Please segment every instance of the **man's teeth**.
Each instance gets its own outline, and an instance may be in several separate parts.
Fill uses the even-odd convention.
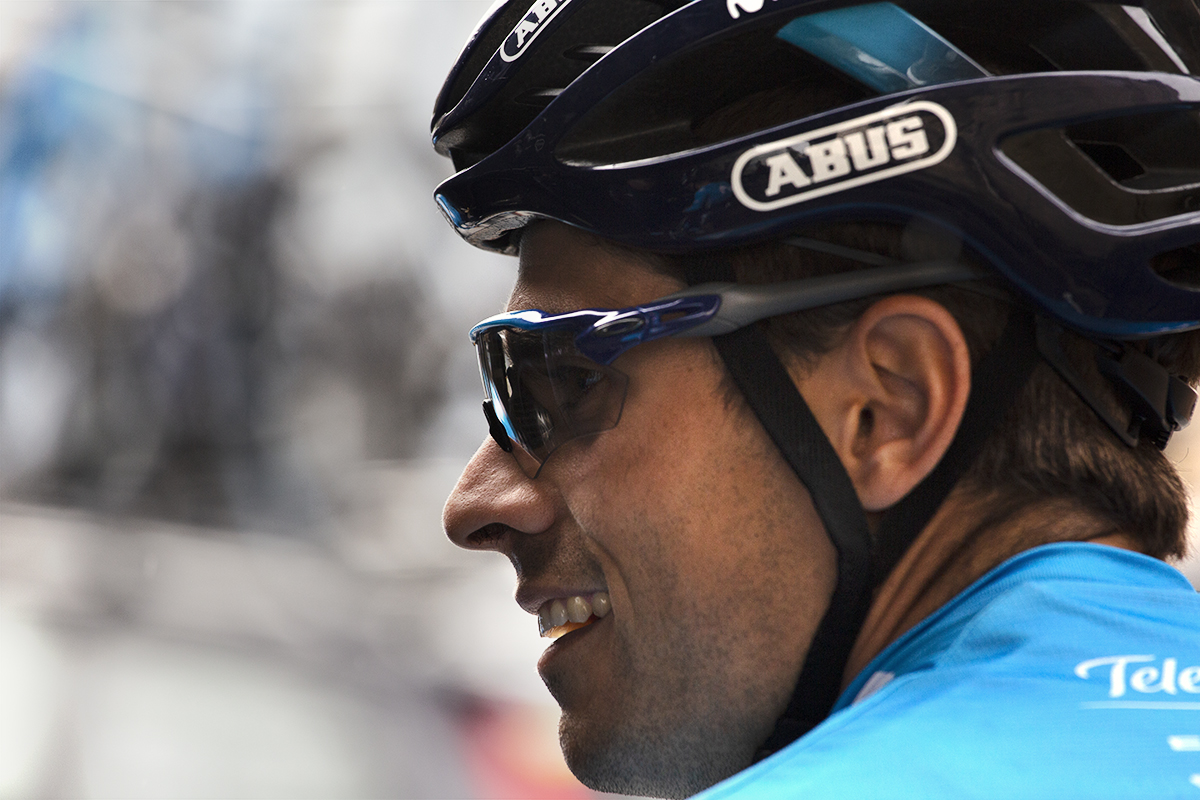
[[[585,625],[593,617],[604,618],[611,610],[610,596],[605,592],[597,592],[589,599],[582,596],[573,596],[565,599],[556,599],[544,604],[538,612],[539,630],[542,637],[556,638]]]
[[[566,613],[567,619],[573,622],[584,622],[591,616],[592,612],[591,604],[586,600],[579,596],[575,596],[568,599],[565,604]]]

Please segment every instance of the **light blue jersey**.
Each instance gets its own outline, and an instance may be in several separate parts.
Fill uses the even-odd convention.
[[[1200,799],[1200,597],[1177,570],[1155,559],[1107,546],[1071,543],[1037,547],[1000,565],[882,652],[842,695],[832,716],[800,740],[702,794],[703,800],[758,798],[883,800],[887,798],[1026,798],[1106,800]]]

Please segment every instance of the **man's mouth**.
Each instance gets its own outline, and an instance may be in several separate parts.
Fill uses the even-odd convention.
[[[538,611],[539,632],[542,637],[556,639],[570,632],[586,626],[608,615],[611,609],[611,602],[608,592],[597,592],[588,597],[578,595],[564,598],[558,598],[545,602]]]

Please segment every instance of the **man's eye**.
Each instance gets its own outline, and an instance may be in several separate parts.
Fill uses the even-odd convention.
[[[560,404],[565,408],[570,408],[582,402],[591,391],[604,381],[605,376],[602,371],[584,366],[560,365],[555,371],[554,380]]]
[[[571,376],[575,387],[577,391],[584,392],[589,390],[601,382],[604,377],[603,373],[595,370],[579,369],[571,370]]]
[[[604,373],[598,370],[584,366],[568,366],[557,369],[555,377],[560,383],[567,385],[575,391],[587,391],[604,379]]]

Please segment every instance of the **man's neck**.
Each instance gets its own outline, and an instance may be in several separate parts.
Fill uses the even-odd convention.
[[[990,570],[1012,556],[1039,545],[1063,541],[1089,541],[1138,551],[1137,542],[1107,521],[1085,512],[1070,499],[1044,501],[1035,505],[955,489],[877,591],[866,620],[847,663],[842,685],[847,685],[884,648]]]

